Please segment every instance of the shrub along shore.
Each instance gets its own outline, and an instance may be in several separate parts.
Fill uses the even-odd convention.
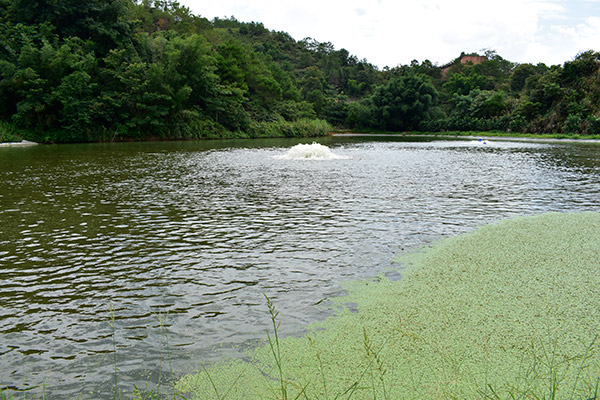
[[[361,131],[333,130],[330,124],[323,120],[316,120],[302,119],[295,121],[279,121],[255,123],[252,129],[247,132],[216,132],[200,131],[196,133],[176,138],[156,136],[135,139],[131,138],[119,138],[104,136],[99,136],[94,139],[95,142],[169,140],[238,139],[269,138],[313,138],[331,135],[336,136],[371,136],[412,137],[459,138],[502,138],[508,140],[527,140],[531,141],[540,140],[573,141],[600,141],[600,135],[587,135],[556,133],[552,134],[539,134],[496,132],[469,131],[429,132],[417,132]],[[18,143],[24,141],[30,143],[38,143],[36,135],[26,130],[15,128],[13,124],[0,122],[0,144]],[[46,135],[44,143],[54,143],[52,135]]]
[[[73,140],[77,142],[147,141],[156,140],[185,140],[255,138],[283,138],[314,137],[327,136],[332,130],[331,125],[324,120],[314,119],[300,119],[293,121],[280,119],[269,122],[253,122],[246,131],[233,132],[222,129],[218,129],[211,125],[186,126],[176,135],[143,135],[128,137],[122,137],[105,132],[86,136],[86,140]],[[60,138],[65,136],[65,131],[58,130],[46,132],[41,136],[39,132],[34,132],[29,130],[17,128],[14,124],[0,121],[0,143],[19,142],[23,140],[45,143],[58,143],[65,142]]]
[[[178,387],[188,398],[267,399],[293,398],[324,399],[344,398],[361,399],[495,399],[518,398],[549,399],[594,399],[598,397],[600,373],[600,355],[597,335],[600,330],[600,280],[598,255],[600,248],[600,213],[564,214],[552,213],[531,217],[520,217],[485,226],[473,232],[444,240],[418,253],[403,257],[404,277],[395,283],[384,278],[348,284],[349,296],[338,300],[340,304],[351,302],[358,304],[358,313],[344,309],[328,320],[312,325],[307,337],[278,339],[275,310],[271,309],[274,322],[269,343],[250,354],[248,361],[228,360],[180,380]]]

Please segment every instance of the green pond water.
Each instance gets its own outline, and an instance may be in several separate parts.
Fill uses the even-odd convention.
[[[382,274],[394,282],[404,274],[394,259],[399,254],[507,217],[549,212],[600,211],[600,147],[596,144],[450,140],[404,141],[400,138],[333,137],[318,140],[336,156],[314,160],[285,155],[299,140],[102,144],[0,148],[0,385],[23,390],[46,382],[46,398],[114,399],[112,383],[114,368],[113,337],[116,341],[119,378],[125,390],[169,377],[169,356],[176,374],[189,373],[229,355],[236,357],[262,342],[270,319],[263,292],[272,298],[280,312],[282,335],[301,336],[309,323],[322,320],[336,310],[334,299],[347,292],[341,283]],[[114,312],[114,332],[107,322]]]
[[[554,214],[515,218],[481,228],[475,232],[447,239],[422,252],[403,257],[408,268],[402,280],[395,282],[381,278],[349,284],[350,296],[343,300],[357,303],[358,313],[344,311],[322,323],[315,324],[306,338],[288,338],[273,346],[265,345],[251,355],[250,360],[226,362],[182,379],[178,388],[198,399],[216,399],[227,393],[231,399],[327,398],[389,399],[509,399],[593,399],[600,393],[600,318],[600,213]]]

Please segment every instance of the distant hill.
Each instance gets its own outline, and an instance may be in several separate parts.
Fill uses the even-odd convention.
[[[91,0],[83,3],[74,0],[0,1],[0,98],[0,120],[8,130],[15,130],[31,140],[59,142],[72,141],[119,140],[318,135],[327,133],[330,128],[404,131],[495,130],[515,132],[600,134],[600,56],[596,51],[583,52],[561,66],[515,64],[490,51],[485,54],[463,54],[448,65],[439,66],[425,60],[382,70],[329,42],[319,42],[310,38],[296,41],[288,33],[269,30],[259,22],[242,23],[234,18],[209,20],[195,15],[176,1]]]

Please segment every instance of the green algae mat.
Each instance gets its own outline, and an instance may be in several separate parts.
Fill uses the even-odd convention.
[[[180,380],[178,389],[196,399],[545,399],[581,399],[600,398],[600,340],[596,337],[600,332],[600,213],[564,214],[552,214],[515,218],[483,227],[474,232],[443,240],[433,246],[402,259],[403,278],[394,282],[382,278],[348,284],[349,296],[338,301],[358,303],[358,312],[343,310],[324,322],[315,324],[306,337],[278,340],[271,324],[270,341],[243,360],[228,360]]]

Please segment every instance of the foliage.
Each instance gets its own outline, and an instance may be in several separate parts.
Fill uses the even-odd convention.
[[[304,119],[321,119],[338,128],[441,131],[463,129],[494,130],[545,133],[566,133],[597,134],[600,114],[600,53],[589,50],[560,65],[513,64],[488,49],[483,56],[463,54],[451,63],[447,71],[427,60],[381,70],[329,42],[319,42],[311,38],[296,41],[287,33],[268,30],[259,22],[243,23],[234,18],[209,20],[196,15],[175,0],[16,0],[0,1],[0,120],[28,133],[28,138],[36,141],[71,142],[104,140],[213,138],[269,134],[286,135],[291,133],[274,132],[273,127]]]
[[[309,119],[299,119],[295,121],[286,121],[281,119],[276,121],[266,122],[253,122],[248,129],[248,136],[253,138],[266,137],[307,137],[324,136],[328,134],[332,129],[330,124],[323,120]]]
[[[435,103],[438,96],[437,91],[427,76],[415,74],[407,74],[399,77],[394,77],[385,84],[375,88],[372,99],[374,118],[379,128],[389,130],[396,130],[398,131],[415,129],[421,120],[426,117],[429,110]]]
[[[22,141],[21,132],[18,131],[13,124],[2,121],[0,121],[0,143],[7,142],[18,142]]]

